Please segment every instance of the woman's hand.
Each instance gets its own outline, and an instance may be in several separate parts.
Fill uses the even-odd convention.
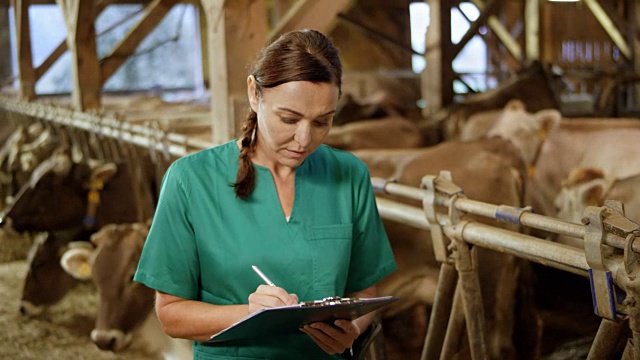
[[[249,306],[249,315],[261,309],[281,306],[294,305],[298,303],[298,296],[295,294],[289,294],[282,288],[276,286],[260,285],[254,293],[250,294],[248,298]]]
[[[360,334],[361,332],[358,326],[354,321],[344,320],[336,320],[333,325],[326,323],[318,322],[306,325],[300,330],[309,335],[318,346],[327,353],[330,354],[342,353],[347,349],[351,348],[354,341]]]

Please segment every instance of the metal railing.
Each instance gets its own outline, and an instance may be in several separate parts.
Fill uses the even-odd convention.
[[[618,341],[626,320],[633,333],[633,341],[628,341],[622,359],[640,359],[640,275],[640,243],[636,241],[640,234],[640,226],[625,218],[622,203],[608,201],[604,207],[588,207],[585,211],[582,225],[532,213],[530,209],[485,203],[466,198],[452,180],[448,171],[437,176],[429,175],[424,177],[420,189],[377,178],[371,178],[375,191],[406,199],[410,202],[421,201],[423,208],[376,196],[380,215],[386,219],[429,230],[436,259],[441,265],[436,293],[421,359],[444,359],[455,351],[463,325],[450,319],[462,318],[466,325],[472,359],[487,359],[487,352],[485,322],[477,268],[469,249],[471,245],[511,255],[590,278],[595,313],[603,319],[587,359],[611,358]],[[576,248],[518,232],[469,220],[466,214],[474,215],[583,239],[585,248]],[[616,298],[615,286],[626,293],[624,300]],[[435,207],[448,209],[446,214]]]

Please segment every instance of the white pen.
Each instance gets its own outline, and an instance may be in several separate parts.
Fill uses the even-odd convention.
[[[276,286],[258,267],[254,265],[252,265],[253,270],[264,280],[264,282],[270,286]]]

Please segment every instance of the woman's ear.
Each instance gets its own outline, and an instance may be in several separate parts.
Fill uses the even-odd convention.
[[[247,79],[247,92],[250,106],[253,111],[257,113],[258,107],[258,101],[257,94],[256,89],[257,91],[257,86],[255,78],[253,75],[249,75]]]

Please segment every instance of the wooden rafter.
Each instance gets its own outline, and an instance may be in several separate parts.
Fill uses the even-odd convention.
[[[42,63],[35,70],[37,79],[40,79],[66,52],[68,50],[67,41],[68,40],[64,39],[58,45]],[[95,6],[96,6],[95,12],[97,17],[111,2],[104,0],[102,1],[98,1]]]
[[[512,56],[518,61],[522,61],[522,50],[520,46],[517,42],[505,27],[498,19],[496,16],[492,15],[488,17],[487,22],[489,26],[498,39],[499,39]],[[471,0],[474,5],[482,12],[485,7],[485,2],[482,0]]]
[[[20,94],[23,98],[31,100],[36,98],[35,89],[36,75],[33,63],[31,44],[29,15],[28,13],[30,2],[29,0],[15,0],[15,20],[17,43],[17,50],[18,66],[20,89]]]
[[[282,34],[292,30],[304,28],[312,28],[325,33],[330,31],[337,15],[341,12],[345,11],[353,4],[353,0],[334,0],[328,1],[306,0],[297,0],[287,12],[279,23],[275,25],[273,29],[269,34],[267,38],[268,43]]]
[[[67,31],[67,46],[71,52],[73,87],[73,103],[76,108],[82,110],[99,108],[100,104],[100,90],[102,86],[96,44],[94,0],[58,0],[58,4],[64,15]]]
[[[584,2],[591,11],[617,47],[621,50],[620,51],[626,59],[632,59],[631,50],[620,31],[616,27],[612,20],[604,10],[597,0],[584,0]]]
[[[460,40],[457,44],[453,45],[454,55],[454,59],[458,55],[470,40],[475,36],[476,36],[481,26],[486,25],[487,20],[490,16],[494,14],[500,2],[499,0],[489,0],[484,9],[481,9],[481,12],[478,18],[472,23],[467,31]]]
[[[135,50],[145,37],[161,22],[164,17],[179,0],[155,0],[146,7],[145,13],[142,18],[138,21],[128,33],[101,62],[102,76],[102,86],[107,81]]]
[[[539,0],[525,0],[525,29],[526,42],[525,40],[526,48],[526,58],[529,60],[540,60],[540,45],[539,41],[540,37],[540,5]]]

